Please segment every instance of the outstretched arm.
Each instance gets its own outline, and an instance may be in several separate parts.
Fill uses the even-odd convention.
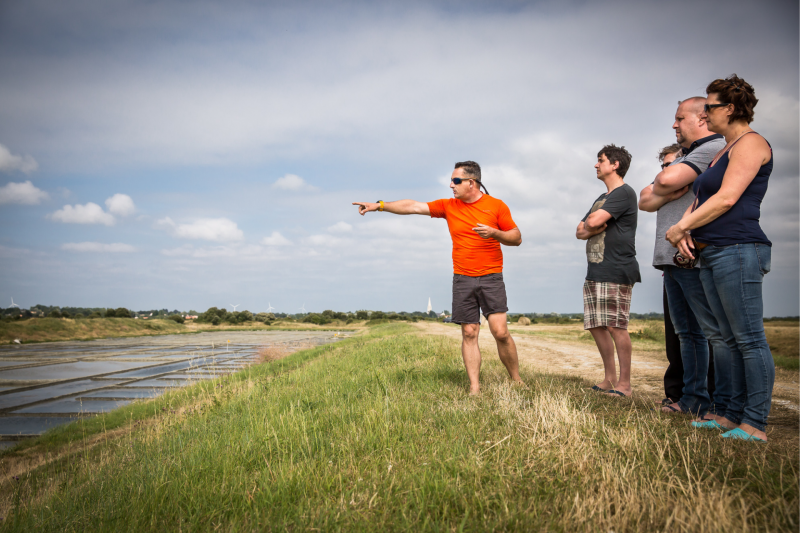
[[[384,202],[384,211],[396,214],[403,215],[416,214],[430,216],[430,210],[428,204],[424,202],[420,202],[412,200],[401,200],[390,202]],[[362,216],[371,211],[378,211],[380,207],[380,203],[357,202],[353,202],[353,205],[357,205],[359,212]]]

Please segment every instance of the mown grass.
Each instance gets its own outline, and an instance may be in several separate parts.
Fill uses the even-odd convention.
[[[166,411],[152,410],[158,418],[84,452],[86,456],[53,462],[16,481],[7,481],[6,504],[14,509],[1,525],[4,531],[143,531],[360,530],[467,531],[508,530],[535,531],[679,531],[796,530],[798,526],[798,451],[773,440],[766,445],[723,441],[716,433],[689,429],[685,419],[656,414],[649,405],[592,394],[581,380],[523,373],[531,389],[510,388],[503,367],[494,359],[487,360],[482,373],[483,395],[470,399],[457,341],[415,334],[405,325],[376,327],[370,335],[294,354],[203,389],[201,408],[180,411],[180,395],[162,397]],[[283,372],[268,370],[278,363],[286,365]]]

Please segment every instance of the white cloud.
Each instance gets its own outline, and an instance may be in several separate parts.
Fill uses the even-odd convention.
[[[302,178],[293,174],[287,174],[280,178],[273,184],[273,188],[281,190],[294,191],[303,191],[312,192],[317,191],[320,189],[309,184]]]
[[[128,244],[120,243],[114,243],[82,242],[80,243],[66,243],[61,246],[62,250],[78,252],[98,252],[121,253],[128,253],[136,251],[135,247]]]
[[[206,240],[218,242],[239,241],[244,238],[242,230],[238,228],[236,223],[226,218],[203,218],[189,224],[178,224],[168,217],[157,221],[156,225],[167,229],[174,235],[180,238]]]
[[[262,239],[261,244],[268,246],[287,246],[293,244],[281,234],[277,231],[273,231],[271,235]]]
[[[227,245],[200,247],[195,247],[191,245],[185,245],[171,249],[165,249],[161,250],[161,254],[168,257],[204,259],[229,259],[234,257],[245,258],[259,257],[263,254],[264,250],[261,246],[255,245],[247,245],[234,244]]]
[[[347,233],[352,232],[353,226],[343,221],[341,221],[329,227],[328,226],[327,230],[332,233]]]
[[[110,226],[115,224],[115,219],[111,214],[104,212],[100,206],[92,202],[82,205],[77,204],[74,206],[66,205],[61,209],[48,216],[53,220],[64,223],[87,224],[102,224]]]
[[[13,204],[36,205],[49,198],[48,193],[37,188],[29,180],[24,182],[18,183],[11,182],[0,188],[0,204]]]
[[[12,154],[8,148],[1,144],[0,145],[0,171],[4,171],[8,172],[13,171],[20,171],[28,175],[38,169],[38,163],[29,155],[19,156],[21,155]]]
[[[133,201],[129,195],[118,193],[107,199],[105,203],[110,213],[120,216],[128,216],[133,214],[136,209]]]

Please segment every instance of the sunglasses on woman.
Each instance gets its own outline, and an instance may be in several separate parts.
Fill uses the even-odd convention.
[[[704,104],[704,110],[706,114],[709,113],[712,108],[723,107],[731,104],[727,103],[720,103],[718,104]]]

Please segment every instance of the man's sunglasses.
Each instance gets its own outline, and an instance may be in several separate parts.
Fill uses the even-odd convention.
[[[462,182],[467,181],[471,179],[476,182],[479,186],[479,188],[482,186],[487,195],[488,193],[489,195],[488,191],[484,185],[478,180],[470,178],[466,179],[465,178],[461,178],[455,177],[457,178],[451,178],[452,183],[456,185],[460,185]]]
[[[723,107],[731,104],[727,103],[720,103],[718,104],[704,104],[704,111],[706,114],[709,113],[712,108]]]
[[[660,165],[662,169],[662,170],[671,165],[673,163],[669,162],[670,163],[665,162]]]

